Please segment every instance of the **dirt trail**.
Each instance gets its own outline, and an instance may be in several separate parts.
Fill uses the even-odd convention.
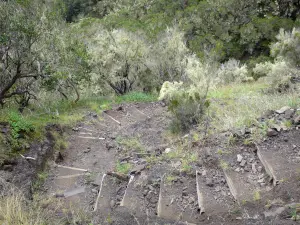
[[[190,154],[197,152],[198,158],[188,161],[189,172],[183,171],[185,158],[179,158],[174,156],[179,146],[186,142],[186,136],[175,140],[166,136],[166,132],[170,119],[165,107],[158,103],[137,103],[117,106],[111,110],[105,111],[100,118],[92,114],[88,115],[83,123],[74,128],[69,140],[69,147],[65,152],[63,161],[51,167],[48,178],[44,186],[47,190],[48,195],[63,199],[65,203],[81,209],[92,216],[92,224],[142,225],[159,224],[278,224],[274,222],[280,220],[279,224],[296,224],[291,215],[285,217],[281,216],[299,208],[295,203],[300,202],[298,180],[299,174],[300,134],[297,130],[284,133],[282,138],[271,138],[258,146],[245,146],[241,143],[234,146],[225,146],[222,142],[212,141],[206,146],[193,142],[184,157],[191,158]],[[288,182],[276,183],[272,184],[272,180],[284,179],[286,175],[280,162],[287,162],[286,155],[295,156],[289,161],[293,171],[288,170]],[[284,154],[269,154],[274,148],[277,152],[284,148]],[[287,198],[287,189],[292,188],[289,192],[293,197]],[[275,203],[277,198],[282,199],[280,204]],[[291,208],[289,204],[295,204]]]

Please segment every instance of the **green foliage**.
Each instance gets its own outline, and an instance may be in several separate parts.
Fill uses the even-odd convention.
[[[130,93],[121,96],[117,96],[115,102],[118,104],[124,102],[152,102],[157,100],[157,96],[153,94],[149,94],[140,92],[128,92]]]
[[[122,163],[118,162],[116,165],[116,169],[115,167],[116,172],[123,174],[128,174],[130,170],[132,167],[133,166],[129,163]]]
[[[125,148],[126,151],[134,151],[140,153],[145,152],[145,148],[138,138],[122,138],[118,140],[118,143]]]
[[[193,55],[186,58],[185,72],[188,79],[185,83],[181,82],[165,82],[162,87],[160,93],[159,99],[167,102],[169,111],[174,115],[174,119],[171,128],[173,132],[177,132],[186,131],[193,125],[198,123],[208,107],[209,107],[209,102],[207,99],[207,95],[210,83],[210,80],[214,73],[214,68],[210,65],[206,63],[200,63],[196,56]]]
[[[290,63],[294,66],[298,66],[300,63],[300,29],[294,28],[291,32],[281,29],[279,33],[276,37],[277,38],[277,42],[271,45],[271,53],[273,57],[276,57],[284,60]]]
[[[19,138],[22,132],[23,133],[29,133],[35,130],[33,124],[23,118],[19,113],[15,112],[11,112],[9,115],[9,123],[11,128],[12,136],[15,139]]]

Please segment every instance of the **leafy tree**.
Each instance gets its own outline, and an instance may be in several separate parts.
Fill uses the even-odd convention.
[[[62,33],[60,29],[62,26],[61,12],[62,6],[58,1],[51,1],[44,4],[36,0],[16,1],[12,1],[0,2],[0,28],[1,30],[0,39],[0,102],[2,105],[11,98],[15,99],[20,105],[20,110],[27,106],[32,98],[34,100],[42,85],[46,85],[48,89],[57,90],[61,90],[61,85],[51,86],[50,81],[58,80],[62,83],[68,83],[71,87],[76,85],[72,82],[78,68],[83,63],[78,63],[79,57],[78,50],[71,39]],[[58,74],[62,75],[59,78]]]
[[[147,69],[144,62],[147,54],[147,47],[142,36],[139,36],[121,29],[110,31],[105,30],[98,26],[96,32],[93,33],[92,40],[89,42],[88,49],[91,56],[90,63],[91,68],[93,68],[92,79],[97,85],[104,89],[108,86],[114,90],[116,94],[122,95],[132,90],[134,85],[138,85],[141,76],[144,76]]]

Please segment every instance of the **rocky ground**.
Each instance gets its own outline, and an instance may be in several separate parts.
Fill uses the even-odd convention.
[[[235,143],[228,142],[228,133],[209,138],[204,141],[195,137],[195,131],[180,137],[171,135],[167,128],[171,118],[162,103],[137,103],[119,105],[99,115],[88,113],[84,121],[70,131],[69,147],[52,161],[47,179],[41,189],[41,194],[61,200],[65,205],[66,212],[78,207],[88,215],[93,224],[215,224],[295,224],[299,223],[300,205],[300,131],[300,118],[297,110],[286,107],[267,114],[251,127],[233,132]],[[244,141],[250,139],[252,134],[260,129],[265,132],[266,138],[259,143]],[[11,167],[12,175],[22,163]],[[62,217],[65,212],[57,215]],[[5,182],[12,182],[7,178]]]

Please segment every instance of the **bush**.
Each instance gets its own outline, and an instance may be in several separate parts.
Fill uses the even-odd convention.
[[[12,131],[12,137],[15,139],[19,138],[22,132],[23,133],[28,133],[34,130],[34,128],[32,124],[24,119],[20,114],[15,112],[11,112],[9,115],[9,123],[11,127]]]
[[[277,38],[277,42],[271,45],[271,53],[273,57],[280,58],[290,63],[294,66],[299,66],[300,62],[300,29],[293,28],[292,32],[284,31],[284,29],[281,29],[279,33],[276,37]]]
[[[271,71],[272,69],[273,64],[270,62],[263,62],[265,63],[260,63],[256,64],[255,68],[253,70],[254,77],[258,77],[258,78],[267,76]]]
[[[271,64],[270,70],[268,75],[267,78],[269,81],[271,85],[271,89],[275,91],[282,92],[284,92],[295,87],[295,85],[291,82],[291,78],[295,76],[297,76],[296,77],[300,75],[299,71],[289,63],[285,61],[277,61],[273,64]]]
[[[241,65],[239,61],[234,59],[230,59],[230,60],[221,65],[221,66],[217,73],[218,75],[216,82],[218,84],[223,84],[236,83],[252,81],[254,79],[248,76],[248,74],[247,65]]]
[[[204,63],[200,63],[198,59],[193,55],[186,58],[185,78],[185,82],[170,82],[168,81],[164,83],[161,89],[159,99],[167,102],[169,111],[174,115],[174,118],[171,125],[172,132],[182,132],[186,131],[193,125],[199,123],[206,110],[209,105],[207,98],[207,94],[210,83],[210,75],[213,74],[213,71],[209,64]]]

